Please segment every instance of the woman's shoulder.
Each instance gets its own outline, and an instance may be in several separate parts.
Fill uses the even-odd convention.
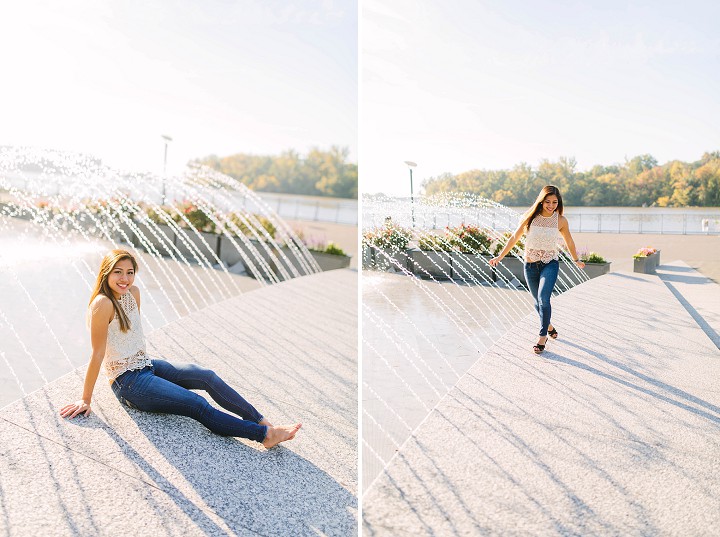
[[[141,302],[140,295],[140,291],[138,287],[134,285],[130,287],[130,292],[135,301],[136,304],[139,310]]]
[[[106,316],[111,319],[114,315],[114,307],[110,298],[102,294],[99,294],[94,298],[89,307],[89,312],[91,316],[99,315],[102,316]]]
[[[108,307],[113,308],[112,302],[109,297],[103,294],[98,294],[92,301],[90,305],[91,309],[107,309]]]
[[[137,302],[138,301],[140,300],[140,288],[135,285],[134,285],[130,287],[130,291]]]

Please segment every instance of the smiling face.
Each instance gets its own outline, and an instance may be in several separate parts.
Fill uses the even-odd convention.
[[[135,275],[135,269],[130,259],[122,259],[116,263],[107,278],[108,285],[116,299],[128,292],[134,281]]]
[[[558,206],[559,201],[557,196],[552,194],[545,197],[543,201],[542,208],[542,212],[543,216],[550,216],[554,213]]]

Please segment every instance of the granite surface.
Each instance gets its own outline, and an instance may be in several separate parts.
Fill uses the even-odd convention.
[[[453,282],[433,282],[420,280],[400,274],[367,271],[362,274],[363,331],[362,354],[362,459],[362,491],[367,490],[395,453],[397,449],[458,380],[497,339],[533,310],[530,294],[525,291],[491,286],[459,285]]]
[[[0,411],[0,535],[271,535],[357,535],[357,272],[348,269],[299,278],[224,301],[176,321],[148,335],[148,351],[154,356],[178,362],[193,362],[213,369],[275,424],[304,423],[295,440],[269,450],[249,440],[217,436],[190,418],[140,412],[120,405],[102,378],[98,382],[91,416],[63,421],[57,409],[81,395],[84,366]]]
[[[720,286],[701,273],[682,261],[677,261],[661,265],[656,272],[660,278],[715,345],[720,350]]]
[[[720,352],[668,287],[658,277],[626,273],[613,273],[590,281],[553,300],[553,321],[560,334],[540,357],[532,352],[538,321],[534,314],[525,318],[476,362],[417,428],[363,498],[363,534],[369,536],[480,535],[712,535],[720,525]]]

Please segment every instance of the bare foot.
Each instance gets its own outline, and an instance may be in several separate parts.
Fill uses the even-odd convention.
[[[265,418],[264,418],[257,424],[262,425],[269,427],[273,427],[273,425]]]
[[[293,439],[295,435],[302,425],[300,422],[292,426],[288,426],[268,427],[266,437],[261,443],[268,449],[282,442]]]

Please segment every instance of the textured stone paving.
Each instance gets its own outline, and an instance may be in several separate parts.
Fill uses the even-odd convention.
[[[710,535],[718,532],[720,513],[720,351],[659,277],[617,272],[592,280],[553,300],[553,318],[560,335],[540,357],[531,353],[537,321],[531,314],[483,355],[417,428],[363,498],[365,536],[474,535]]]
[[[657,274],[715,345],[720,349],[720,286],[701,273],[695,270],[683,261],[676,261],[660,266],[657,270]]]
[[[52,535],[268,535],[356,535],[357,527],[357,273],[348,269],[300,278],[218,303],[167,325],[149,336],[149,351],[153,355],[180,362],[193,362],[212,368],[276,424],[300,422],[304,425],[295,440],[268,451],[255,442],[217,436],[190,418],[139,412],[120,405],[105,382],[99,379],[91,417],[62,420],[57,408],[81,395],[84,366],[0,411],[0,535],[23,536]]]
[[[362,398],[363,412],[362,486],[365,491],[391,458],[399,445],[403,443],[429,412],[492,343],[532,310],[531,297],[526,291],[495,287],[458,285],[452,282],[432,282],[413,279],[401,274],[367,271],[362,278],[363,322]],[[450,311],[459,312],[457,316],[449,316]]]

